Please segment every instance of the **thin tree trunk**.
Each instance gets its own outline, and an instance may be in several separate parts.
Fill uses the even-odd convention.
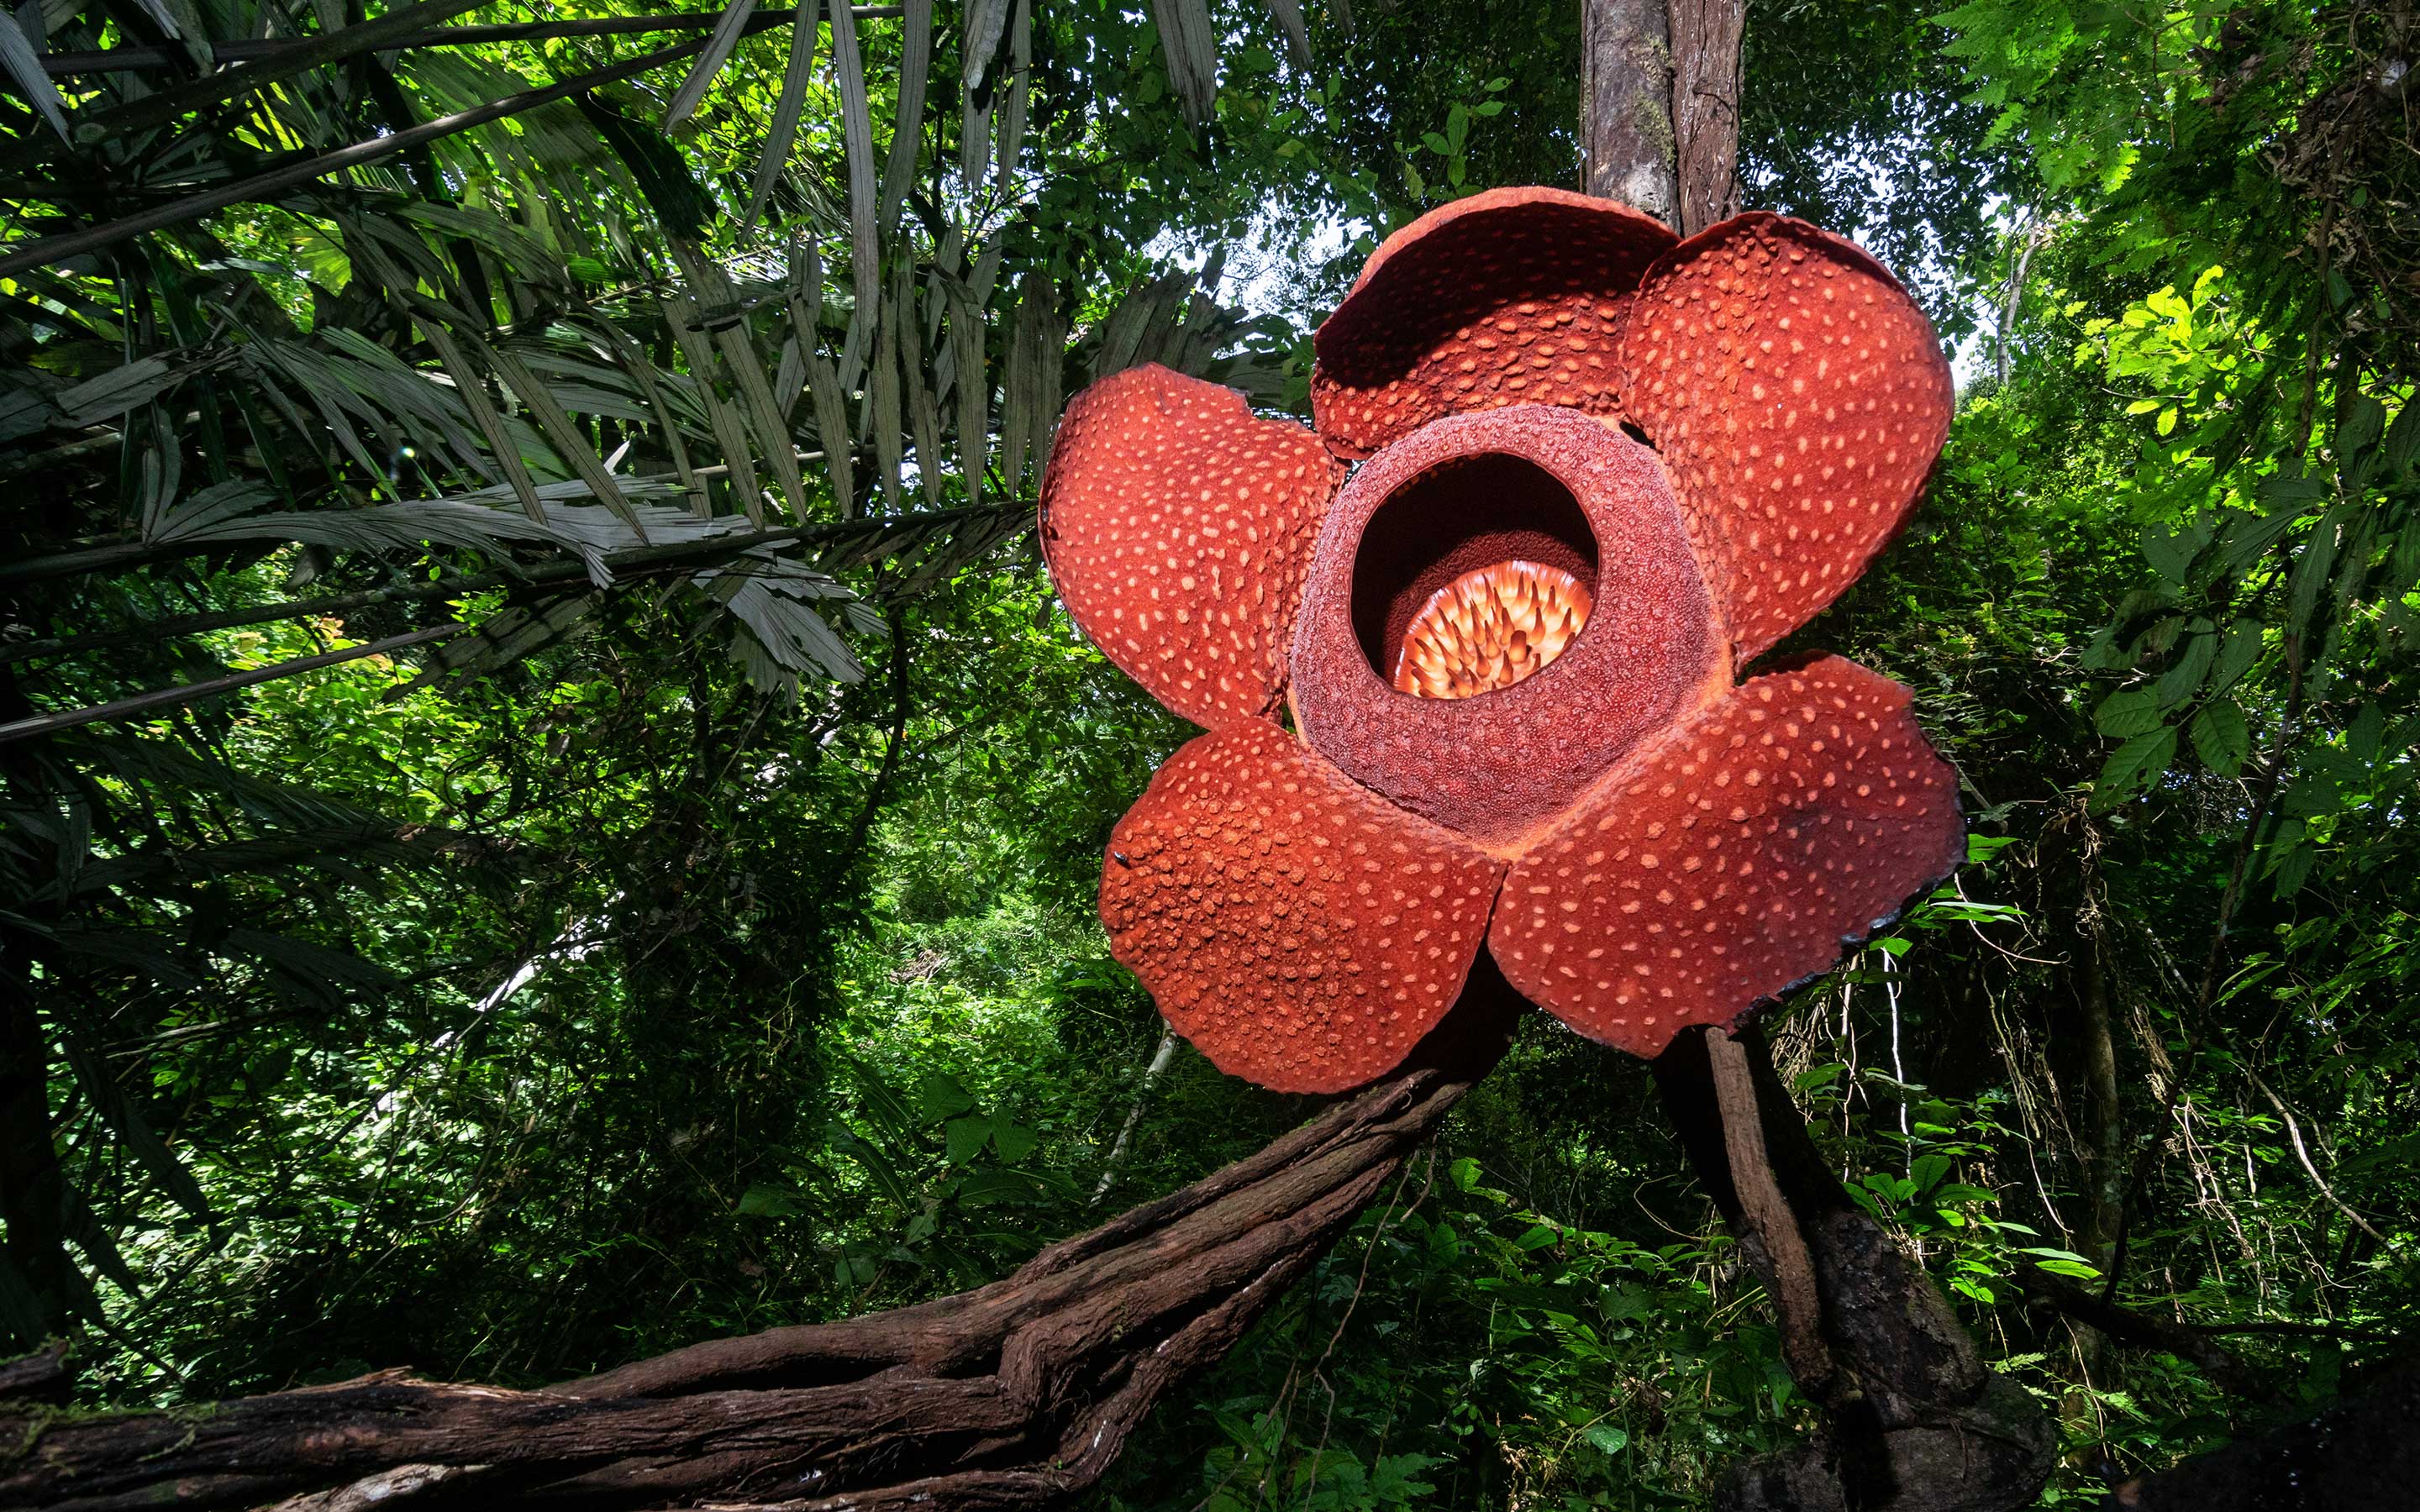
[[[1994,368],[1996,378],[2004,384],[2009,378],[2011,371],[2010,345],[2031,256],[2048,234],[2049,227],[2038,209],[2034,214],[2022,243],[2008,287],[1996,332]]]
[[[2086,1257],[2105,1273],[2112,1266],[2126,1189],[2125,1130],[2104,954],[2105,943],[2097,919],[2086,919],[2082,934],[2077,986],[2082,1010],[2090,1190],[2089,1212],[2081,1243]]]
[[[1117,1171],[1128,1151],[1132,1136],[1141,1119],[1151,1091],[1173,1057],[1179,1041],[1174,1029],[1169,1027],[1163,1034],[1140,1081],[1132,1105],[1105,1160],[1099,1180],[1090,1200],[1095,1206],[1104,1199],[1114,1182]]]
[[[1621,202],[1673,224],[1679,223],[1679,202],[1671,100],[1673,63],[1667,0],[1583,0],[1583,185],[1587,193]]]
[[[1723,1096],[1707,1030],[1685,1032],[1653,1065],[1659,1095],[1699,1179],[1781,1311],[1792,1378],[1826,1411],[1827,1428],[1802,1444],[1735,1466],[1718,1486],[1712,1504],[1720,1512],[2002,1512],[2031,1505],[2052,1470],[2055,1445],[2048,1415],[2023,1389],[1991,1372],[1942,1294],[1880,1226],[1851,1203],[1775,1071],[1761,1031],[1748,1027],[1732,1036],[1750,1073],[1765,1165],[1761,1171],[1734,1156],[1752,1156],[1756,1143],[1726,1128],[1725,1117],[1742,1099]],[[1804,1338],[1805,1298],[1810,1289],[1817,1300],[1819,1348]],[[1791,1227],[1803,1236],[1805,1261],[1792,1261]],[[1775,1194],[1787,1208],[1787,1221],[1769,1214]]]
[[[1672,107],[1677,172],[1678,228],[1683,236],[1693,235],[1736,213],[1739,195],[1737,176],[1745,0],[1669,0],[1673,67]]]

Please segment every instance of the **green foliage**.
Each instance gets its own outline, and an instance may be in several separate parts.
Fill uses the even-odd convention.
[[[1220,52],[1205,120],[1188,120],[1149,7],[994,7],[996,37],[941,7],[922,80],[901,18],[861,17],[852,80],[825,17],[750,34],[692,90],[684,60],[0,283],[0,470],[12,483],[0,723],[454,626],[453,639],[271,678],[240,692],[3,743],[6,1018],[10,1149],[48,1149],[56,1185],[8,1209],[0,1329],[74,1332],[90,1401],[194,1400],[386,1367],[529,1384],[711,1336],[922,1300],[994,1279],[1047,1242],[1264,1145],[1305,1106],[1224,1080],[1187,1048],[1150,1079],[1161,1026],[1092,914],[1108,830],[1187,732],[1092,652],[1057,607],[1025,532],[1053,412],[1091,376],[1155,358],[1302,407],[1310,332],[1380,234],[1461,193],[1575,176],[1578,23],[1572,5],[1308,7],[1308,63],[1258,0],[1211,7]],[[2408,138],[2378,100],[2387,12],[1977,0],[1955,10],[1759,3],[1748,11],[1745,195],[1863,235],[1976,360],[1928,507],[1873,574],[1789,648],[1834,647],[1902,679],[1961,777],[1974,852],[1961,878],[1770,1018],[1784,1073],[1852,1196],[1924,1259],[1999,1366],[2058,1411],[2070,1455],[2047,1504],[2098,1504],[2097,1463],[2149,1468],[2355,1384],[2413,1315],[2414,609],[2420,609]],[[1213,1375],[1147,1425],[1096,1504],[1132,1507],[1695,1506],[1723,1467],[1806,1428],[1761,1300],[1661,1118],[1644,1069],[1536,1017],[1436,1145]],[[37,90],[0,100],[13,255],[52,236],[666,46],[659,35],[367,52],[211,108],[62,142]],[[2083,1335],[2028,1301],[2028,1266],[2211,1329],[2288,1390],[2278,1408],[2234,1399],[2195,1365]],[[159,43],[142,11],[46,5],[47,50]],[[126,75],[65,75],[56,106],[72,131],[147,99]],[[204,8],[221,39],[317,35],[325,9]]]

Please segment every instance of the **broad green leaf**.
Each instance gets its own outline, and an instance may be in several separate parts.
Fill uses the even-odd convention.
[[[2289,636],[2307,638],[2314,625],[2318,605],[2333,573],[2340,530],[2353,506],[2348,501],[2331,507],[2309,532],[2297,554],[2289,581],[2287,629]]]
[[[749,1185],[734,1211],[740,1215],[780,1218],[797,1216],[807,1211],[795,1193],[761,1182]]]
[[[2382,449],[2382,459],[2391,475],[2399,479],[2412,473],[2416,455],[2420,456],[2420,406],[2407,400],[2399,409],[2393,424],[2386,433]]]
[[[2341,486],[2349,493],[2359,492],[2378,465],[2377,444],[2384,429],[2385,408],[2378,399],[2364,394],[2354,400],[2335,434],[2331,448],[2335,456]]]
[[[2345,744],[2347,750],[2361,763],[2375,762],[2381,754],[2384,736],[2384,717],[2381,706],[2375,701],[2365,702],[2346,730]]]
[[[2120,689],[2105,698],[2094,712],[2095,726],[2103,735],[2122,739],[2148,734],[2160,727],[2163,703],[2157,689],[2149,685]]]
[[[831,1138],[832,1147],[856,1162],[887,1197],[903,1211],[916,1208],[916,1196],[889,1155],[867,1142],[849,1134],[844,1128]]]
[[[2239,773],[2249,756],[2250,739],[2247,718],[2240,706],[2232,698],[2219,698],[2205,705],[2191,720],[2190,730],[2194,747],[2202,763],[2214,775],[2229,779]]]
[[[2200,687],[2217,654],[2221,639],[2214,631],[2205,628],[2187,637],[2155,685],[2157,704],[2164,710],[2174,708],[2190,699]]]
[[[2130,738],[2108,758],[2095,784],[2095,804],[2107,809],[2152,784],[2169,768],[2176,751],[2179,734],[2174,727],[2164,727]]]
[[[944,1072],[934,1071],[925,1074],[919,1083],[918,1093],[920,1108],[927,1121],[938,1121],[957,1116],[975,1106],[976,1099],[956,1078]]]
[[[944,1129],[947,1159],[954,1165],[963,1165],[971,1161],[981,1150],[993,1133],[994,1125],[989,1118],[980,1115],[973,1115],[951,1120]]]
[[[2228,581],[2240,580],[2256,566],[2288,532],[2299,517],[2299,503],[2275,508],[2265,514],[2238,512],[2228,516],[2220,560],[2221,574]]]
[[[978,1206],[999,1203],[1032,1204],[1050,1199],[1052,1188],[1028,1172],[989,1169],[969,1174],[957,1186],[957,1196],[960,1202],[970,1206]]]
[[[866,1112],[896,1136],[904,1136],[921,1122],[898,1093],[876,1068],[862,1059],[849,1057],[846,1061],[856,1082],[860,1100]]]
[[[2257,660],[2263,645],[2263,627],[2257,622],[2247,619],[2237,619],[2229,628],[2223,646],[2215,659],[2209,684],[2209,692],[2214,696],[2231,689]]]
[[[1024,1160],[1039,1145],[1039,1135],[1034,1132],[1001,1118],[994,1119],[991,1133],[993,1145],[1001,1160],[1013,1165]]]

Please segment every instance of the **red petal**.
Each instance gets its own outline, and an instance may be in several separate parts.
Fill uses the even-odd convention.
[[[1192,740],[1170,760],[1113,832],[1099,901],[1114,956],[1140,978],[1170,1022],[1224,1071],[1282,1091],[1334,1091],[1362,1084],[1394,1068],[1455,1001],[1478,950],[1503,868],[1440,828],[1393,808],[1346,778],[1276,725],[1252,722]]]
[[[1665,255],[1641,284],[1621,340],[1624,407],[1657,446],[1690,517],[1692,534],[1743,664],[1808,620],[1855,580],[1910,515],[1945,438],[1954,401],[1949,369],[1929,321],[1887,271],[1855,245],[1797,221],[1754,211],[1711,227]]]
[[[1490,949],[1514,986],[1587,1036],[1652,1057],[1685,1025],[1731,1023],[1747,1008],[1834,965],[1843,951],[1893,918],[1911,896],[1948,874],[1964,856],[1953,776],[1913,722],[1906,687],[1836,656],[1753,680],[1605,778],[1512,873],[1491,932]]]
[[[1044,551],[1063,600],[1079,626],[1108,656],[1173,711],[1212,730],[1271,715],[1284,678],[1285,656],[1304,574],[1319,525],[1343,471],[1308,429],[1255,417],[1238,393],[1147,364],[1102,379],[1078,395],[1065,413],[1040,496]]]
[[[1389,238],[1369,260],[1348,299],[1316,332],[1312,396],[1316,426],[1336,453],[1361,458],[1441,414],[1521,404],[1560,405],[1601,414],[1620,413],[1615,342],[1627,297],[1652,261],[1673,245],[1673,234],[1658,221],[1624,206],[1562,190],[1527,187],[1487,191],[1431,211]]]

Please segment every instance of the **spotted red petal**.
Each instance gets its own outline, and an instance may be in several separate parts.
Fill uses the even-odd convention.
[[[1255,417],[1239,393],[1148,364],[1104,378],[1079,394],[1065,412],[1040,498],[1044,551],[1062,598],[1078,624],[1107,656],[1173,711],[1212,730],[1272,715],[1284,677],[1285,658],[1304,569],[1342,471],[1310,430]]]
[[[1649,265],[1675,243],[1671,231],[1650,216],[1613,202],[1556,189],[1524,187],[1488,191],[1435,209],[1390,237],[1367,262],[1350,296],[1317,332],[1311,393],[1316,425],[1333,451],[1361,458],[1429,421],[1453,412],[1522,404],[1558,404],[1599,414],[1620,413],[1614,344],[1628,296]]]
[[[1652,1057],[1684,1026],[1730,1023],[1752,1005],[1823,971],[1896,914],[1911,896],[1951,872],[1964,853],[1953,776],[1913,722],[1906,687],[1838,657],[1754,679],[1606,777],[1511,873],[1491,931],[1490,950],[1516,988],[1586,1035]]]
[[[1456,1000],[1482,939],[1502,868],[1443,829],[1386,804],[1274,725],[1253,721],[1195,739],[1171,757],[1113,832],[1099,901],[1113,955],[1140,977],[1171,1024],[1225,1071],[1281,1091],[1336,1091],[1366,1082],[1395,1067]]]
[[[1743,663],[1817,613],[1856,579],[1911,514],[1946,435],[1954,402],[1950,373],[1930,322],[1891,275],[1854,244],[1794,220],[1757,211],[1722,223],[1675,247],[1644,277],[1620,341],[1624,408],[1659,450],[1691,520],[1691,532]]]

